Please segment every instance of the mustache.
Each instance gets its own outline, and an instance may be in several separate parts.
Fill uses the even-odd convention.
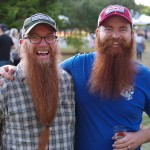
[[[49,52],[53,50],[48,46],[41,46],[34,49],[35,52],[40,51],[49,51]]]
[[[129,46],[123,38],[116,38],[118,39],[111,37],[107,38],[107,39],[103,41],[99,40],[98,45],[100,48],[101,46],[101,53],[106,53],[107,50],[111,48],[113,44],[117,44],[121,49],[125,49],[128,50],[129,48]]]

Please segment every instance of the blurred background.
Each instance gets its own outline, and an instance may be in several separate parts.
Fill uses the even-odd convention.
[[[130,10],[133,21],[135,31],[142,33],[146,40],[148,40],[150,28],[150,0],[31,0],[33,1],[28,0],[24,1],[20,0],[0,0],[0,23],[3,23],[7,25],[8,29],[6,32],[9,34],[9,30],[12,28],[17,28],[20,33],[25,18],[39,12],[44,13],[49,15],[57,22],[58,32],[57,34],[59,38],[60,47],[62,55],[63,55],[62,60],[70,56],[79,52],[88,52],[93,50],[94,46],[94,42],[95,30],[97,26],[97,22],[98,16],[101,10],[105,7],[112,4],[120,4],[126,6]]]

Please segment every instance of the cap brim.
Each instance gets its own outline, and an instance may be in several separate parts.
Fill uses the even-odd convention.
[[[46,22],[41,21],[43,22],[38,22],[31,26],[24,34],[27,35],[36,25],[41,24],[47,24],[51,27],[56,31],[58,30],[53,26],[50,24]]]

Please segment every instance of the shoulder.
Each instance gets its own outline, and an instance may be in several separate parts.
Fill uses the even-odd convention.
[[[58,73],[59,71],[59,85],[60,93],[64,93],[66,95],[75,93],[74,92],[74,85],[73,80],[71,75],[61,68],[60,67]]]
[[[9,35],[5,34],[3,34],[3,37],[6,39],[12,40],[12,39]]]
[[[137,63],[137,69],[138,73],[141,73],[144,74],[142,73],[146,74],[150,74],[150,69],[146,66],[142,64]]]
[[[11,84],[12,80],[8,80],[5,78],[1,76],[0,75],[0,79],[3,83],[4,84],[0,86],[0,94],[1,96],[7,94],[7,93],[9,90],[10,88],[11,90]]]
[[[70,65],[83,62],[85,61],[89,61],[94,59],[95,55],[95,52],[89,52],[91,53],[87,53],[81,54],[82,53],[76,54],[76,55],[71,57],[67,59],[60,63],[62,64],[59,65],[63,66],[66,65]]]
[[[59,79],[64,82],[67,82],[72,80],[72,78],[70,74],[60,67],[59,66],[58,71]]]
[[[80,53],[74,56],[75,59],[79,59],[92,58],[95,56],[95,52],[92,52],[88,53],[84,53],[82,54]]]
[[[142,64],[137,64],[137,70],[136,79],[141,80],[143,83],[150,84],[150,69]]]

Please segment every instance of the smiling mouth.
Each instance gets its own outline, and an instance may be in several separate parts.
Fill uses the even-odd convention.
[[[49,51],[39,51],[35,53],[39,56],[45,56],[49,55]]]

